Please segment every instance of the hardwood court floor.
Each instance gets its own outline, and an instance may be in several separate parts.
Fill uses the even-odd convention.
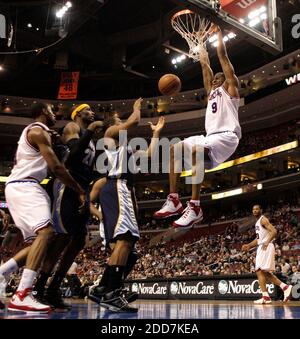
[[[28,315],[24,313],[14,312],[9,312],[6,310],[0,311],[0,319],[81,319],[198,319],[196,320],[205,319],[300,319],[300,301],[291,301],[284,305],[280,300],[268,305],[254,305],[252,301],[207,301],[179,300],[166,301],[146,300],[140,300],[132,304],[140,309],[137,313],[113,313],[101,308],[96,304],[88,300],[68,300],[72,305],[72,310],[65,313],[54,312],[48,315]]]

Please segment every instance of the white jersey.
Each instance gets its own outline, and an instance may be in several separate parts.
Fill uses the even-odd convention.
[[[105,149],[106,154],[108,159],[108,164],[109,170],[107,176],[111,178],[122,179],[126,179],[130,182],[134,181],[133,180],[133,176],[137,170],[133,156],[133,152],[130,146],[126,145],[120,145],[115,149],[109,150],[111,149]]]
[[[18,142],[18,146],[15,159],[15,164],[9,177],[8,178],[7,183],[14,181],[22,180],[30,178],[36,179],[39,182],[43,180],[47,175],[47,164],[40,152],[40,151],[30,144],[27,137],[29,130],[33,128],[39,127],[47,131],[50,129],[47,126],[39,122],[34,122],[28,126],[24,129]]]
[[[258,241],[258,245],[265,242],[269,239],[270,234],[268,230],[262,226],[261,221],[264,216],[262,215],[257,221],[255,225],[256,236]]]
[[[208,97],[208,103],[205,118],[205,127],[207,136],[213,134],[228,131],[235,132],[239,139],[241,139],[241,128],[239,123],[238,112],[240,98],[230,96],[223,86],[221,86],[211,91]]]

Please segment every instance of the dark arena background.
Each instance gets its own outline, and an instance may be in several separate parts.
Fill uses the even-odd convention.
[[[136,99],[142,96],[141,117],[138,125],[129,131],[128,139],[143,138],[150,144],[149,122],[156,124],[159,116],[165,117],[165,125],[159,137],[184,139],[196,135],[205,135],[205,115],[209,99],[206,94],[201,67],[198,61],[190,57],[192,48],[172,27],[173,15],[185,9],[220,26],[228,55],[239,81],[239,118],[242,136],[234,153],[217,167],[206,171],[201,187],[201,204],[204,218],[190,227],[171,227],[176,217],[167,220],[152,217],[163,205],[169,192],[168,161],[164,158],[161,147],[157,162],[158,172],[135,173],[135,190],[138,208],[137,221],[141,236],[136,245],[138,260],[122,286],[136,298],[130,305],[139,308],[137,312],[115,312],[100,306],[88,297],[102,276],[110,254],[106,251],[99,233],[99,219],[90,216],[85,244],[60,285],[63,301],[70,306],[60,312],[55,309],[46,314],[10,311],[8,306],[19,285],[23,267],[2,279],[0,319],[106,319],[121,320],[123,325],[138,319],[156,321],[199,321],[209,319],[300,319],[300,50],[300,0],[188,0],[48,0],[14,1],[0,1],[0,264],[4,264],[26,245],[16,222],[11,215],[5,194],[5,186],[12,169],[19,138],[24,128],[32,122],[31,106],[43,102],[51,104],[56,117],[54,129],[58,132],[71,121],[71,112],[82,103],[88,104],[98,120],[105,121],[116,110],[123,122],[130,116]],[[255,240],[255,218],[252,214],[252,206],[258,204],[277,232],[275,240],[275,276],[292,288],[287,303],[282,288],[267,281],[267,292],[272,302],[266,305],[254,304],[262,295],[255,268],[256,250],[243,251],[241,246]],[[181,92],[168,96],[161,95],[157,83],[164,74],[175,74],[181,79]],[[215,73],[222,71],[217,52],[217,38],[210,36],[206,43],[211,67]],[[184,206],[190,199],[193,190],[185,182],[192,172],[182,170],[178,192]],[[105,176],[95,161],[89,191],[97,179]],[[50,175],[40,183],[46,189]],[[117,333],[111,327],[105,329],[106,333]],[[193,27],[189,26],[189,35],[193,34]],[[96,160],[102,153],[97,149]]]

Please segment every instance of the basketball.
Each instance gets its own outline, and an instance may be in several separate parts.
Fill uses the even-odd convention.
[[[179,77],[173,74],[164,74],[160,79],[158,83],[158,87],[160,92],[164,95],[174,95],[180,92],[181,88],[181,81]]]

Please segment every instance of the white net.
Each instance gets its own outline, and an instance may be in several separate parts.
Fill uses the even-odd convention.
[[[201,18],[200,15],[189,10],[184,10],[175,14],[172,18],[171,22],[173,27],[187,42],[189,46],[189,56],[194,59],[198,61],[201,55],[206,49],[206,42],[209,37],[209,33],[210,21],[205,18]]]

